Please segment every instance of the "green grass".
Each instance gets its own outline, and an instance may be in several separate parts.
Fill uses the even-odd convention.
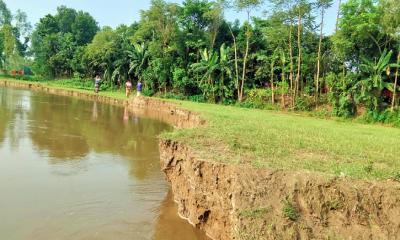
[[[200,113],[208,122],[207,126],[194,129],[184,129],[165,134],[162,136],[183,142],[197,150],[204,158],[219,162],[249,164],[257,168],[266,168],[296,170],[306,170],[356,178],[371,179],[388,179],[400,175],[400,156],[399,152],[400,140],[400,129],[374,125],[359,124],[346,121],[342,122],[302,116],[292,113],[238,108],[209,104],[202,104],[189,102],[173,101],[181,104],[183,108]]]
[[[242,210],[239,212],[239,216],[243,217],[252,218],[262,218],[272,209],[268,208],[256,208],[252,209],[246,209]]]
[[[210,104],[171,100],[173,102],[180,104],[183,108],[197,112],[207,121],[207,125],[199,128],[178,130],[163,134],[162,137],[183,142],[194,149],[204,159],[232,164],[247,164],[257,168],[264,168],[294,170],[307,170],[339,176],[348,176],[353,178],[370,179],[399,179],[400,173],[400,156],[399,152],[400,140],[400,129],[376,125],[359,124],[348,121],[342,121],[328,120],[304,116],[304,114],[286,113],[275,111],[248,109]],[[41,82],[41,84],[53,87],[67,89],[76,89],[60,81],[52,81],[50,82]],[[123,91],[106,92],[99,94],[125,100]],[[92,89],[79,89],[76,91],[89,92],[93,93]]]

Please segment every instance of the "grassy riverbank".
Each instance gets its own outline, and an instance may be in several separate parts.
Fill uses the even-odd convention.
[[[270,168],[294,170],[306,170],[365,179],[377,179],[400,178],[400,157],[397,150],[400,143],[400,129],[374,125],[368,125],[307,117],[290,113],[282,113],[275,111],[258,110],[182,101],[173,101],[185,108],[201,114],[209,122],[206,126],[194,129],[185,129],[164,134],[163,137],[184,142],[200,153],[202,157],[215,161],[235,164],[240,163],[246,163],[258,168]],[[106,91],[99,94],[120,99],[125,98],[123,91]],[[62,85],[62,81],[51,82],[40,82],[40,84],[51,87],[69,89],[76,89]],[[76,90],[92,94],[92,90],[82,89]]]

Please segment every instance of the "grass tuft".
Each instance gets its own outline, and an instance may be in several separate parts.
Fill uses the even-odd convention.
[[[239,216],[241,217],[256,218],[263,218],[270,210],[270,208],[256,208],[254,209],[246,209],[239,212]]]
[[[283,213],[284,217],[285,217],[292,221],[297,221],[299,219],[300,215],[298,211],[292,202],[287,198],[283,201]]]

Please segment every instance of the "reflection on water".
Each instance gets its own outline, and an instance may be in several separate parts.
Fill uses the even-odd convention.
[[[164,239],[206,239],[203,234],[179,218],[168,187],[160,170],[157,135],[162,131],[170,129],[167,125],[157,121],[137,116],[133,116],[125,109],[100,103],[22,90],[0,88],[0,239],[14,240],[25,239]]]

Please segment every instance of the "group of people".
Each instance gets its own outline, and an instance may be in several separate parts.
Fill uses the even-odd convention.
[[[125,84],[125,89],[126,97],[128,98],[130,95],[132,91],[133,85],[130,79],[128,79]],[[98,93],[100,89],[101,79],[100,75],[96,75],[95,80],[95,93]],[[137,96],[141,96],[143,85],[140,79],[137,84],[136,91],[137,89]]]

